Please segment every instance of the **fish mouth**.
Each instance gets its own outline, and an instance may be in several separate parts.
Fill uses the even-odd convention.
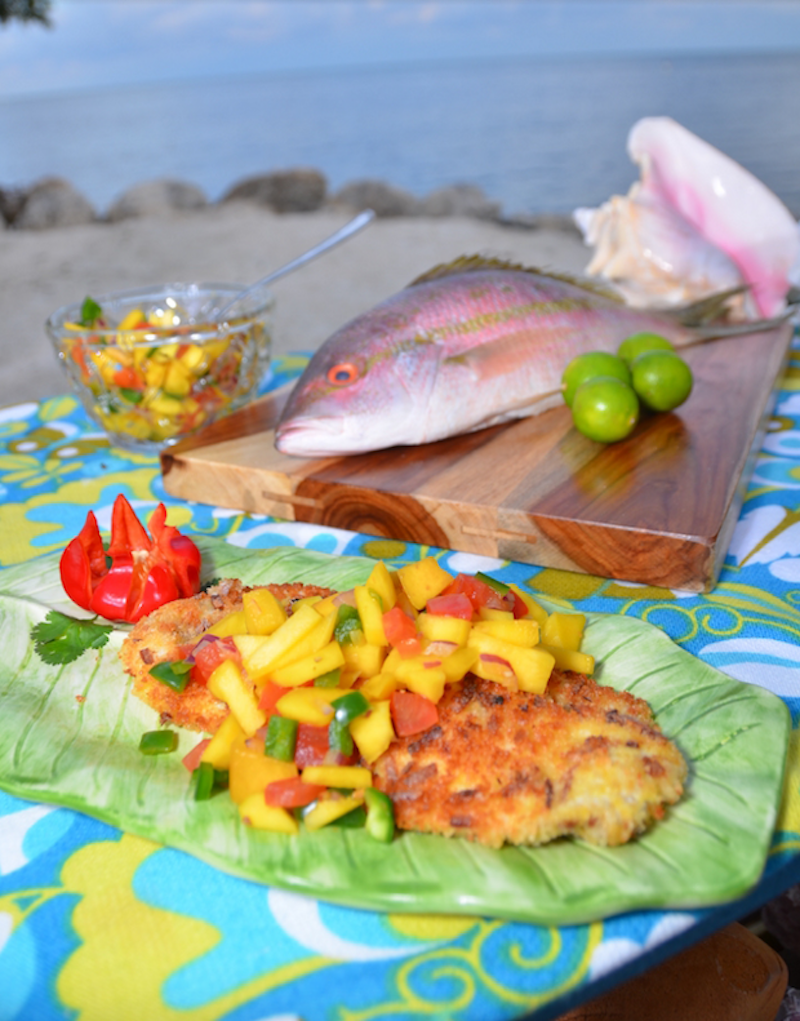
[[[292,456],[307,457],[322,457],[363,452],[372,448],[363,429],[359,432],[349,423],[347,418],[330,417],[307,420],[298,419],[279,424],[275,434],[275,447],[281,453]]]

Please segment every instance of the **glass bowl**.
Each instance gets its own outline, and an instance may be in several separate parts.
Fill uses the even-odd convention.
[[[111,442],[129,450],[158,452],[254,399],[270,363],[274,298],[264,290],[238,305],[233,318],[220,324],[212,321],[217,311],[244,289],[234,284],[177,283],[103,295],[63,307],[51,315],[45,325],[63,368],[89,416],[106,432]]]

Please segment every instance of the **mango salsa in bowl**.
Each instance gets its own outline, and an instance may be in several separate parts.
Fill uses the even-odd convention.
[[[239,303],[229,321],[215,322],[216,310],[225,307],[243,288],[228,284],[178,283],[98,296],[59,309],[47,320],[46,328],[72,386],[90,417],[106,432],[113,443],[127,449],[157,452],[254,399],[270,363],[274,299],[261,292],[252,304]]]

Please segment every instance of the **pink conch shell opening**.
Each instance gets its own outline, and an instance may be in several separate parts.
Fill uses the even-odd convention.
[[[573,215],[587,244],[596,248],[586,272],[610,280],[633,307],[675,307],[742,284],[748,288],[737,309],[744,318],[773,317],[785,311],[787,292],[800,258],[800,236],[797,223],[783,203],[749,171],[668,117],[655,117],[638,120],[628,135],[628,153],[640,169],[641,179],[632,186],[627,196],[614,196],[597,209],[578,208]]]

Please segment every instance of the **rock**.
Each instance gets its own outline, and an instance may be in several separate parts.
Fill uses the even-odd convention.
[[[118,196],[107,211],[106,219],[115,222],[131,217],[156,215],[175,210],[190,210],[203,208],[208,204],[204,192],[194,184],[176,180],[164,179],[157,179],[137,184],[127,189]]]
[[[333,197],[332,202],[333,206],[345,206],[356,212],[370,207],[380,217],[412,216],[419,214],[420,202],[413,194],[380,180],[365,179],[351,182],[343,186]]]
[[[0,188],[0,217],[5,224],[13,224],[23,207],[27,198],[28,192],[24,188]]]
[[[327,181],[323,174],[316,170],[308,168],[297,168],[246,178],[232,186],[223,196],[221,201],[242,200],[253,201],[271,208],[277,212],[304,212],[318,210],[325,201],[327,190]]]
[[[22,229],[41,229],[91,223],[97,219],[95,211],[86,198],[66,180],[56,177],[49,177],[36,182],[28,191],[23,206],[14,220],[14,225]]]
[[[501,204],[488,198],[480,187],[467,184],[456,184],[438,189],[430,193],[421,201],[419,212],[423,215],[438,217],[443,216],[460,216],[491,220],[497,219],[501,209]]]
[[[533,214],[529,213],[518,213],[499,217],[497,222],[504,226],[527,230],[548,230],[561,231],[582,238],[582,234],[570,214],[548,213]]]

